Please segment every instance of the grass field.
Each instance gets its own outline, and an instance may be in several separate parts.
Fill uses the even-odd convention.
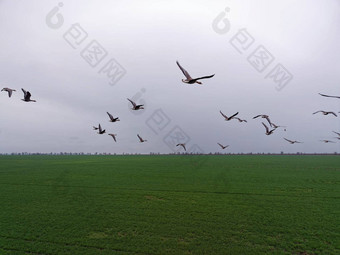
[[[340,254],[340,156],[180,156],[0,156],[0,254],[166,254]]]

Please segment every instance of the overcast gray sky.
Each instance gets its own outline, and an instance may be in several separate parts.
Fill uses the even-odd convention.
[[[336,140],[333,131],[340,132],[340,117],[312,115],[316,110],[340,111],[340,100],[322,97],[317,93],[340,95],[340,0],[276,0],[210,1],[206,0],[142,1],[133,0],[93,1],[0,0],[0,29],[1,33],[0,82],[1,87],[9,87],[17,90],[10,99],[5,92],[0,92],[0,153],[13,152],[96,152],[127,153],[172,152],[176,148],[174,144],[181,141],[186,143],[189,150],[200,148],[203,152],[340,152],[340,140]],[[278,128],[273,135],[266,136],[260,119],[253,120],[252,116],[267,113],[275,124],[287,126],[287,131]],[[193,77],[216,74],[212,79],[203,80],[203,85],[188,85],[181,82],[184,77],[176,64],[176,59]],[[220,114],[221,109],[227,116],[239,111],[239,117],[246,119],[249,123],[240,123],[235,120],[225,122]],[[100,123],[108,133],[117,133],[117,144],[107,134],[98,135],[91,127]],[[126,98],[134,98],[136,102],[145,104],[145,110],[133,113]],[[36,103],[23,103],[21,88],[30,91]],[[106,111],[121,119],[119,123],[110,123]],[[274,75],[283,67],[286,71],[286,80]],[[305,143],[290,145],[283,137]],[[217,142],[231,146],[223,151],[218,147]],[[148,141],[142,144],[138,142],[137,133]],[[337,142],[326,144],[319,141],[326,138]]]

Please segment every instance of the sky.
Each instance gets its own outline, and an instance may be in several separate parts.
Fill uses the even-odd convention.
[[[25,152],[158,153],[169,153],[183,151],[176,143],[185,143],[189,152],[256,153],[299,153],[340,153],[340,141],[332,131],[340,132],[340,117],[311,113],[321,110],[340,112],[340,99],[321,97],[318,93],[340,96],[340,0],[294,0],[243,0],[239,1],[175,0],[171,1],[153,0],[138,1],[134,0],[97,1],[81,0],[60,1],[32,0],[0,0],[0,30],[2,34],[0,45],[0,86],[16,89],[10,99],[5,92],[0,92],[0,153]],[[202,85],[185,84],[181,80],[185,77],[175,63],[177,59],[192,77],[216,74],[212,79],[202,80]],[[286,132],[280,127],[268,137],[261,123],[264,119],[251,119],[258,114],[267,114],[274,124],[286,126]],[[238,116],[249,122],[240,124],[237,120],[225,121],[219,112],[229,115],[239,112]],[[21,88],[30,91],[37,103],[21,101],[23,95]],[[132,111],[128,98],[146,106],[144,110]],[[97,134],[92,127],[100,124],[107,132],[102,135]],[[110,123],[106,111],[121,119],[118,123]],[[283,137],[304,143],[291,145]],[[117,143],[110,137],[108,133],[117,134]],[[146,143],[140,143],[137,134],[146,139]],[[230,145],[224,151],[216,144]],[[331,140],[336,143],[322,143],[323,139]]]

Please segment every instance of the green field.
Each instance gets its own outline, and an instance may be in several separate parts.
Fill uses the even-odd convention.
[[[189,156],[173,155],[169,156],[0,156],[0,254],[187,254],[340,254],[340,156]]]

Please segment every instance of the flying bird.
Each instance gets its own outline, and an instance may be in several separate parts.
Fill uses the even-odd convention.
[[[321,142],[328,143],[336,143],[334,141],[326,140],[320,140]]]
[[[132,106],[132,110],[137,110],[144,109],[144,106],[143,108],[144,105],[138,105],[134,102],[132,100],[128,99],[131,103],[133,107]]]
[[[303,142],[296,141],[295,139],[295,141],[284,138],[284,139],[290,143],[291,144],[297,143],[301,143]]]
[[[186,150],[185,143],[180,143],[175,146],[182,146],[186,152]]]
[[[271,129],[273,130],[269,130],[269,128],[262,122],[262,123],[266,130],[266,135],[271,135],[276,128]]]
[[[15,89],[11,89],[6,87],[7,88],[4,88],[0,91],[4,91],[8,92],[8,96],[11,97],[11,96],[13,92],[13,91],[17,91]]]
[[[24,94],[24,99],[20,99],[23,101],[28,102],[36,102],[36,100],[31,100],[31,98],[30,100],[31,96],[30,92],[25,90],[22,88],[22,90]]]
[[[233,118],[236,119],[240,122],[246,122],[247,124],[247,120],[238,118],[238,117]]]
[[[222,113],[220,109],[221,116],[222,115],[225,119],[225,121],[228,121],[234,118],[239,112],[236,113],[229,117]]]
[[[326,111],[319,110],[321,111],[314,112],[313,114],[319,113],[320,112],[324,115],[332,114],[333,115],[336,117],[338,116],[333,112],[329,111],[328,112]]]
[[[98,134],[104,134],[105,132],[105,130],[102,130],[100,123],[98,127],[99,131],[98,129]]]
[[[141,143],[146,142],[148,140],[144,140],[138,133],[137,136],[139,139]]]
[[[229,147],[229,145],[223,146],[222,144],[218,143],[217,143],[223,150],[228,147]]]
[[[197,83],[198,84],[203,84],[197,80],[203,79],[212,78],[215,74],[209,76],[205,76],[197,78],[192,78],[186,70],[180,65],[178,61],[176,61],[176,62],[178,66],[181,70],[186,78],[187,79],[182,79],[183,84],[184,83],[191,84]]]
[[[116,138],[117,134],[107,134],[109,135],[113,138],[116,143]]]
[[[107,113],[110,119],[110,122],[113,122],[120,121],[119,118],[120,117],[114,118],[108,111]]]
[[[332,96],[319,93],[319,95],[326,97],[336,98],[340,99],[340,96]]]

